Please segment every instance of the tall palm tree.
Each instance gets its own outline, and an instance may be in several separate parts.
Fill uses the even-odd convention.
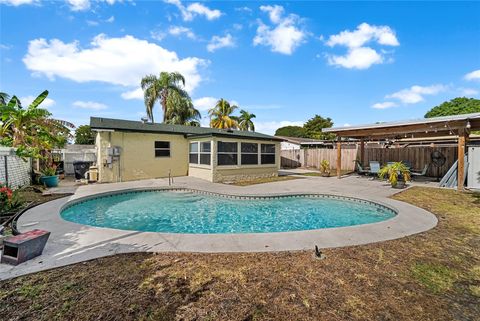
[[[238,128],[238,124],[237,117],[231,115],[238,107],[234,105],[230,105],[230,103],[222,98],[218,100],[214,108],[212,108],[208,111],[210,118],[210,125],[212,128],[229,129]]]
[[[141,83],[141,87],[144,92],[144,99],[147,115],[153,123],[154,121],[153,112],[153,108],[156,102],[159,101],[162,107],[163,113],[163,121],[166,122],[167,118],[166,112],[167,108],[167,100],[169,93],[174,92],[178,93],[180,96],[187,97],[188,95],[184,89],[185,83],[185,78],[179,72],[161,72],[159,77],[152,75],[148,75],[142,78]]]
[[[175,92],[171,92],[167,98],[166,120],[165,123],[171,124],[175,124],[200,127],[200,121],[201,115],[199,111],[195,109],[191,100],[188,96],[186,97],[182,96]]]
[[[255,131],[255,127],[253,121],[251,120],[257,116],[244,110],[240,110],[240,115],[238,118],[239,129],[241,130],[248,131]]]

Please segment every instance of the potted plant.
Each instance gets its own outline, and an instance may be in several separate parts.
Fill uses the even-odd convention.
[[[387,176],[387,179],[390,183],[393,188],[404,188],[406,184],[411,178],[409,169],[406,165],[401,162],[396,162],[385,166],[381,169],[378,175],[382,179]]]
[[[329,161],[324,159],[325,160],[322,160],[320,164],[320,168],[321,176],[325,177],[329,177],[330,175],[330,165]]]
[[[47,187],[56,187],[58,186],[59,178],[57,174],[56,176],[56,166],[47,166],[41,171],[42,175],[40,178],[40,183],[45,185]]]
[[[16,214],[18,210],[22,208],[24,204],[19,197],[17,192],[4,185],[0,184],[0,223],[1,224]],[[4,227],[0,224],[0,249],[3,243],[3,239]]]

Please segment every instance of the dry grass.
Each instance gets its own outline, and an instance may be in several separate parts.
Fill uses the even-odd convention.
[[[233,254],[204,254],[174,253],[150,254],[142,253],[113,256],[14,279],[0,284],[0,317],[7,320],[87,320],[91,319],[114,320],[380,320],[479,320],[480,311],[480,195],[444,190],[416,187],[398,194],[395,198],[409,202],[436,213],[440,224],[431,231],[402,239],[362,246],[326,250],[327,259],[315,260],[311,251],[299,252]]]
[[[299,179],[299,177],[289,176],[275,176],[276,177],[255,178],[257,179],[239,181],[231,183],[228,185],[243,186],[248,186],[258,184],[268,183],[286,181],[290,180]]]

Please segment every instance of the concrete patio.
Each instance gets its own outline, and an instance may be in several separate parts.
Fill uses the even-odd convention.
[[[0,280],[47,269],[119,253],[143,251],[156,252],[251,252],[313,249],[316,244],[321,248],[357,245],[393,239],[429,230],[437,224],[437,219],[433,214],[408,204],[387,198],[399,191],[390,187],[386,182],[352,175],[343,178],[303,177],[299,179],[240,187],[231,185],[217,184],[190,177],[175,178],[174,187],[195,189],[217,193],[237,195],[261,195],[315,193],[354,197],[368,200],[388,206],[398,211],[398,215],[386,221],[371,224],[346,227],[294,232],[243,234],[179,234],[129,231],[87,226],[65,221],[58,215],[61,207],[72,200],[97,194],[121,190],[168,187],[168,179],[157,179],[119,183],[86,185],[77,187],[74,195],[43,204],[26,212],[19,220],[18,227],[22,232],[37,228],[48,230],[52,233],[42,256],[15,267],[3,264],[0,265]],[[424,186],[432,183],[413,183]],[[63,192],[60,187],[56,192]]]

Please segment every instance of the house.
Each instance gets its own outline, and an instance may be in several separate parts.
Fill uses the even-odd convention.
[[[90,123],[91,129],[97,132],[96,140],[97,162],[100,182],[114,182],[175,176],[191,176],[201,178],[213,182],[237,181],[256,178],[277,176],[280,165],[280,145],[281,139],[271,136],[254,132],[174,125],[92,117]]]

